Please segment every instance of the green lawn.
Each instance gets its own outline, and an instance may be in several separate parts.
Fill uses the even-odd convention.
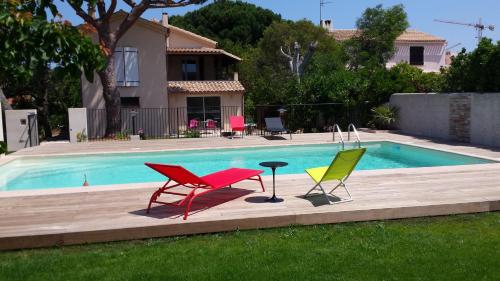
[[[500,212],[490,213],[432,218],[326,225],[232,232],[228,233],[87,245],[46,249],[0,252],[0,280],[250,280],[475,280],[500,280]]]

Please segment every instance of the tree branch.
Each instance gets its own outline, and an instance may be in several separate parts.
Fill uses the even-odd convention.
[[[127,15],[125,19],[124,19],[113,33],[114,33],[115,40],[118,41],[123,35],[140,17],[144,12],[144,11],[150,7],[150,1],[148,0],[143,0],[130,11]]]
[[[123,0],[124,2],[132,8],[134,8],[137,4],[136,5],[135,1],[131,0]]]
[[[68,4],[74,9],[77,15],[81,17],[84,21],[92,25],[94,28],[99,29],[100,23],[87,13],[85,13],[83,9],[75,3],[75,1],[68,0]]]
[[[106,12],[105,1],[103,0],[98,0],[97,2],[97,6],[99,14],[99,16],[101,19],[105,16]]]
[[[181,7],[193,4],[199,4],[204,2],[207,0],[180,0],[176,1],[172,0],[150,0],[150,7],[153,8],[170,8]]]
[[[112,0],[109,8],[106,12],[105,14],[105,18],[107,18],[111,17],[114,12],[116,8],[117,2],[117,0]]]

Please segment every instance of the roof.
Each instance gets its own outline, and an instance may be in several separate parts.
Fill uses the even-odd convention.
[[[447,41],[442,38],[423,32],[415,30],[406,30],[394,41],[402,43],[417,42],[438,42],[443,43]],[[356,29],[337,29],[339,30],[334,30],[330,33],[335,39],[339,41],[343,41],[348,40],[360,34],[360,31]]]
[[[194,55],[198,54],[205,55],[224,55],[232,58],[236,60],[241,61],[241,58],[238,57],[222,49],[210,48],[202,47],[204,48],[168,48],[167,51],[168,54],[181,54],[186,55],[184,54]]]
[[[245,89],[242,84],[238,81],[168,81],[168,93],[193,93],[197,94],[206,93],[244,93]]]

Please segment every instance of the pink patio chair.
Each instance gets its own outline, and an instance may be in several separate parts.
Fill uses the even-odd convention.
[[[183,220],[187,219],[193,200],[199,196],[214,191],[227,187],[232,187],[232,185],[245,180],[259,181],[263,192],[266,192],[260,175],[265,171],[240,168],[232,168],[213,173],[200,177],[194,174],[182,167],[177,165],[171,165],[148,163],[144,164],[168,178],[168,180],[163,186],[153,193],[148,204],[147,213],[149,213],[153,203],[166,205],[181,206],[186,205]],[[171,202],[158,201],[161,194],[167,194],[179,196],[181,197],[179,201]],[[187,193],[183,193],[176,191],[171,191],[170,189],[181,186],[193,189]]]
[[[230,122],[231,130],[232,132],[236,132],[240,131],[243,137],[245,129],[245,125],[244,118],[243,116],[230,116]]]
[[[189,123],[189,129],[194,129],[198,128],[199,124],[199,121],[196,119],[191,119]]]

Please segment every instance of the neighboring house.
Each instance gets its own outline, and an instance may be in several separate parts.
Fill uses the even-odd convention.
[[[167,121],[177,123],[181,122],[185,125],[192,119],[203,121],[210,119],[214,120],[219,124],[226,122],[230,115],[243,115],[244,88],[238,80],[238,74],[234,71],[235,65],[242,59],[216,47],[218,42],[168,24],[168,16],[164,14],[161,21],[149,20],[141,18],[131,27],[119,41],[115,51],[115,65],[116,77],[120,92],[122,109],[168,109],[168,119],[178,119]],[[93,84],[82,77],[82,96],[83,106],[89,109],[104,109],[105,105],[102,93],[102,87],[99,77],[95,74]],[[112,22],[112,27],[116,26],[127,15],[122,10],[113,15]],[[98,36],[94,33],[89,35],[96,41]]]
[[[387,63],[387,67],[391,67],[401,62],[406,62],[421,69],[425,72],[439,72],[440,68],[449,65],[446,60],[446,40],[420,31],[412,30],[407,30],[395,40],[396,53]],[[333,29],[330,20],[326,20],[322,24],[337,41],[344,41],[350,39],[358,35],[359,31],[355,29]]]

